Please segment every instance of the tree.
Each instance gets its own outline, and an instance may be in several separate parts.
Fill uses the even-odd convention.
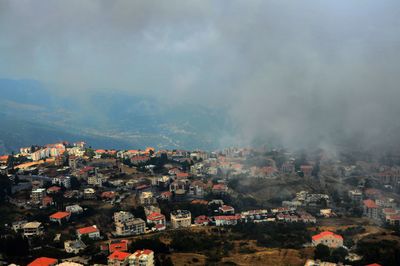
[[[318,244],[314,252],[314,259],[318,259],[324,261],[325,261],[329,260],[330,256],[330,250],[328,246],[322,244]]]
[[[162,263],[161,265],[166,266],[173,266],[174,265],[172,261],[171,257],[167,257]]]
[[[342,247],[338,247],[340,248],[337,248],[332,251],[331,260],[336,263],[340,262],[344,262],[347,255],[348,255],[348,251],[344,248]]]
[[[91,160],[95,155],[95,153],[93,149],[91,148],[87,148],[85,151],[85,155],[89,157]]]

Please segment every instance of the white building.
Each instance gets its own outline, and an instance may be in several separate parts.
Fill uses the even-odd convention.
[[[46,189],[44,188],[36,188],[38,189],[33,189],[31,193],[32,202],[36,204],[38,204],[42,203],[43,198],[46,196]]]
[[[145,250],[138,250],[135,252],[130,256],[129,257],[129,265],[132,266],[154,266],[154,253],[153,251],[148,249],[143,249]]]
[[[81,238],[81,237],[85,235],[92,239],[99,239],[100,237],[100,232],[96,225],[91,226],[78,229],[77,231],[77,235],[80,240]]]
[[[128,212],[121,211],[119,212],[114,213],[115,233],[116,235],[121,236],[137,235],[142,234],[145,232],[146,222],[139,218],[135,218],[132,214]]]
[[[61,177],[56,177],[52,179],[52,184],[56,184],[60,186],[64,186],[67,189],[71,188],[71,177],[67,176],[59,176]]]
[[[65,210],[68,212],[70,212],[72,214],[78,214],[83,213],[83,208],[80,206],[76,204],[74,205],[72,205],[66,206]]]
[[[43,234],[44,228],[43,230],[43,225],[39,222],[28,222],[22,227],[23,229],[23,233],[25,237],[38,236]]]
[[[69,240],[64,242],[64,248],[67,253],[71,253],[78,254],[78,253],[86,248],[86,246],[83,241],[79,240]]]
[[[175,229],[183,227],[190,227],[191,225],[191,215],[190,211],[184,210],[175,210],[177,211],[172,211],[170,215],[171,217],[171,224],[173,229]]]

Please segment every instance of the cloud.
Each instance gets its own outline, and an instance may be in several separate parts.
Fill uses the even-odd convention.
[[[124,90],[133,94],[140,93],[156,96],[173,103],[185,101],[212,106],[221,106],[228,110],[232,121],[237,125],[238,133],[233,132],[231,136],[218,136],[223,141],[250,143],[257,138],[276,137],[289,146],[323,145],[341,143],[356,136],[364,143],[378,145],[398,140],[393,131],[400,127],[398,116],[400,112],[397,102],[399,98],[400,49],[400,2],[396,0],[379,1],[367,0],[362,2],[353,0],[323,1],[148,1],[0,1],[0,77],[31,78],[47,82],[57,91],[65,94],[106,88]]]

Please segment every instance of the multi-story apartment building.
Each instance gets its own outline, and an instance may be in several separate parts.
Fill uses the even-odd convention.
[[[190,227],[191,225],[191,215],[190,211],[186,210],[175,210],[177,211],[172,211],[170,215],[171,217],[171,224],[173,229],[184,227]]]
[[[142,234],[145,232],[145,228],[146,226],[145,221],[139,218],[135,218],[131,213],[122,211],[114,213],[115,233],[116,235],[120,236],[137,235]]]
[[[157,202],[155,197],[154,196],[152,192],[142,192],[139,197],[139,201],[141,205],[151,205],[156,203]]]
[[[352,202],[356,203],[360,203],[362,200],[362,191],[361,191],[357,189],[353,189],[355,190],[350,190],[348,193],[348,195]]]
[[[23,229],[23,233],[25,237],[38,236],[43,234],[44,229],[42,223],[38,222],[29,222],[25,224],[24,224],[22,228]]]
[[[67,176],[58,176],[60,177],[56,177],[52,179],[52,184],[56,184],[60,186],[63,186],[68,189],[71,188],[71,177]]]
[[[38,189],[33,189],[31,193],[31,198],[33,203],[37,204],[41,204],[43,199],[46,195],[46,189],[44,188],[36,188]]]
[[[368,217],[372,219],[377,220],[379,219],[379,209],[375,201],[371,200],[372,199],[368,199],[363,201],[363,214]]]

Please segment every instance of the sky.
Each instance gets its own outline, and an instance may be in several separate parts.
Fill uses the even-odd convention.
[[[223,107],[237,126],[238,132],[232,136],[219,136],[225,143],[227,138],[239,144],[246,144],[260,137],[275,136],[287,146],[330,146],[356,138],[363,145],[390,145],[398,140],[400,106],[398,102],[400,98],[400,0],[343,0],[327,1],[251,0],[247,1],[225,0],[113,1],[72,0],[66,1],[14,1],[0,0],[0,77],[18,79],[25,78],[39,80],[61,95],[100,90],[121,90],[133,94],[143,94],[162,99],[172,104],[184,102]]]

